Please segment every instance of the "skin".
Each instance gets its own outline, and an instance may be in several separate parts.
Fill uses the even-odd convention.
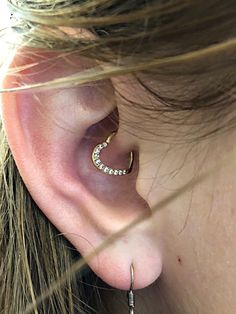
[[[232,144],[235,138],[235,130],[196,142],[187,142],[188,136],[193,127],[184,125],[166,127],[156,112],[152,118],[145,119],[146,111],[129,106],[118,93],[133,101],[143,101],[146,105],[155,103],[130,75],[101,82],[99,89],[95,86],[54,90],[3,94],[1,110],[7,138],[21,175],[33,198],[48,218],[72,243],[81,253],[85,256],[108,236],[124,227],[140,215],[148,217],[145,222],[131,229],[115,243],[96,255],[88,264],[105,283],[117,289],[128,290],[130,285],[129,264],[134,263],[137,306],[138,313],[199,313],[203,314],[216,313],[236,313],[236,303],[233,292],[236,288],[235,201],[235,181],[236,163],[226,163],[203,182],[181,195],[163,209],[152,214],[153,209],[159,201],[165,198],[196,175],[205,171],[233,150]],[[37,82],[63,75],[72,74],[79,70],[94,65],[89,61],[75,56],[58,63],[49,60],[50,55],[43,53],[28,57],[15,55],[10,64],[28,64],[33,61],[47,60],[45,65],[40,65],[23,73],[31,75],[15,78],[15,84]],[[105,162],[118,167],[126,167],[130,150],[135,150],[135,165],[131,174],[120,178],[105,175],[97,170],[91,163],[90,157],[91,151],[96,144],[103,141],[117,125],[109,118],[113,117],[118,123],[117,109],[119,113],[119,124],[118,132],[103,157]],[[108,313],[127,313],[127,307],[124,301],[125,292],[104,290],[101,294]],[[11,76],[6,76],[2,83],[2,87],[12,87],[13,81]],[[193,121],[198,120],[197,114],[192,116]],[[168,134],[172,135],[173,139],[167,138]],[[180,137],[183,131],[187,135]]]

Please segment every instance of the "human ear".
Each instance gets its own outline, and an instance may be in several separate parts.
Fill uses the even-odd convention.
[[[135,142],[127,141],[128,134],[119,130],[119,121],[118,108],[115,100],[114,87],[108,79],[98,83],[87,86],[41,90],[37,90],[6,93],[2,93],[2,115],[3,123],[9,145],[21,176],[32,197],[42,211],[57,228],[75,247],[83,256],[87,255],[110,235],[119,230],[141,215],[150,215],[150,209],[145,201],[136,191],[136,179],[139,171],[138,160],[138,152]],[[160,274],[161,270],[160,253],[158,248],[146,228],[139,226],[127,232],[114,243],[88,261],[89,266],[103,281],[114,287],[127,290],[130,286],[130,266],[132,262],[136,273],[134,288],[142,288],[152,283]],[[94,65],[91,61],[77,56],[57,57],[56,53],[38,53],[31,54],[22,52],[15,55],[11,65],[22,67],[22,71],[15,76],[8,74],[2,82],[2,88],[8,88],[41,82],[76,73]],[[119,131],[103,154],[104,163],[108,164],[115,168],[125,169],[127,165],[130,151],[135,150],[135,159],[132,172],[122,176],[107,175],[95,168],[91,160],[91,154],[94,147],[103,141],[115,129]],[[123,139],[130,144],[123,145]],[[28,66],[34,64],[33,68]]]

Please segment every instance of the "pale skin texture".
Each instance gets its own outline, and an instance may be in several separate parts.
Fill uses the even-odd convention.
[[[161,121],[156,118],[145,121],[140,111],[136,117],[134,108],[127,106],[115,93],[115,89],[132,100],[143,100],[145,104],[151,103],[150,97],[128,77],[104,81],[99,92],[96,86],[53,91],[4,94],[2,98],[2,116],[9,143],[19,170],[32,196],[44,213],[84,256],[113,232],[119,230],[141,214],[150,213],[155,204],[193,177],[196,172],[205,171],[221,158],[232,151],[235,140],[235,131],[194,144],[169,144],[164,134],[168,135],[167,130],[160,135],[156,134],[151,135],[150,130],[161,129]],[[236,273],[235,182],[236,162],[223,167],[216,173],[153,215],[143,224],[131,230],[114,245],[99,253],[96,259],[88,262],[90,266],[104,282],[118,289],[128,290],[130,282],[129,263],[134,262],[135,274],[135,288],[142,289],[136,292],[138,313],[211,314],[232,314],[236,312],[236,301],[234,295],[236,288]],[[102,174],[91,163],[90,152],[97,143],[102,142],[115,126],[106,117],[114,110],[119,110],[119,126],[118,133],[103,157],[104,161],[115,167],[126,167],[129,150],[135,149],[135,164],[132,174],[122,177],[113,177]],[[48,62],[27,73],[38,73],[21,79],[27,84],[75,72],[92,64],[78,56],[57,64]],[[103,297],[107,305],[107,312],[115,314],[127,313],[125,291],[121,300],[119,291],[103,292]],[[16,57],[13,62],[25,64],[40,59],[38,54],[31,59]],[[170,134],[180,134],[180,130],[189,130],[184,126],[173,126]],[[12,77],[6,77],[3,83],[4,87],[12,86]],[[134,120],[139,123],[137,130],[133,124]],[[92,140],[84,134],[93,136]]]

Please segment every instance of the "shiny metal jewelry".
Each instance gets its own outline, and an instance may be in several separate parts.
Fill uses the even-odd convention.
[[[100,158],[100,153],[102,149],[106,148],[109,144],[112,138],[112,137],[118,132],[114,131],[106,138],[105,142],[97,144],[93,150],[92,155],[92,161],[95,167],[99,170],[106,174],[118,176],[125,175],[131,172],[133,164],[133,153],[131,150],[130,155],[129,167],[126,169],[114,169],[108,166],[103,163],[102,162]]]
[[[134,270],[133,265],[132,263],[130,267],[131,277],[131,284],[130,289],[127,293],[128,302],[129,310],[129,314],[134,314],[135,312],[134,313],[135,301],[135,297],[133,292],[134,278]]]

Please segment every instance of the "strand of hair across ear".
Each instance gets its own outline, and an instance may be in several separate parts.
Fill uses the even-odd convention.
[[[228,51],[233,48],[236,48],[236,38],[232,38],[223,42],[211,45],[205,48],[200,49],[171,57],[166,57],[145,62],[137,64],[133,64],[124,66],[119,66],[111,67],[113,66],[106,67],[104,64],[104,69],[101,70],[101,67],[94,68],[86,70],[75,75],[69,76],[62,78],[52,80],[48,82],[43,82],[34,84],[11,88],[0,89],[0,93],[5,92],[17,92],[21,91],[38,89],[42,90],[46,90],[54,88],[77,86],[83,85],[102,80],[107,79],[111,77],[144,70],[148,70],[150,68],[175,65],[179,62],[192,62],[196,59],[223,52]]]

